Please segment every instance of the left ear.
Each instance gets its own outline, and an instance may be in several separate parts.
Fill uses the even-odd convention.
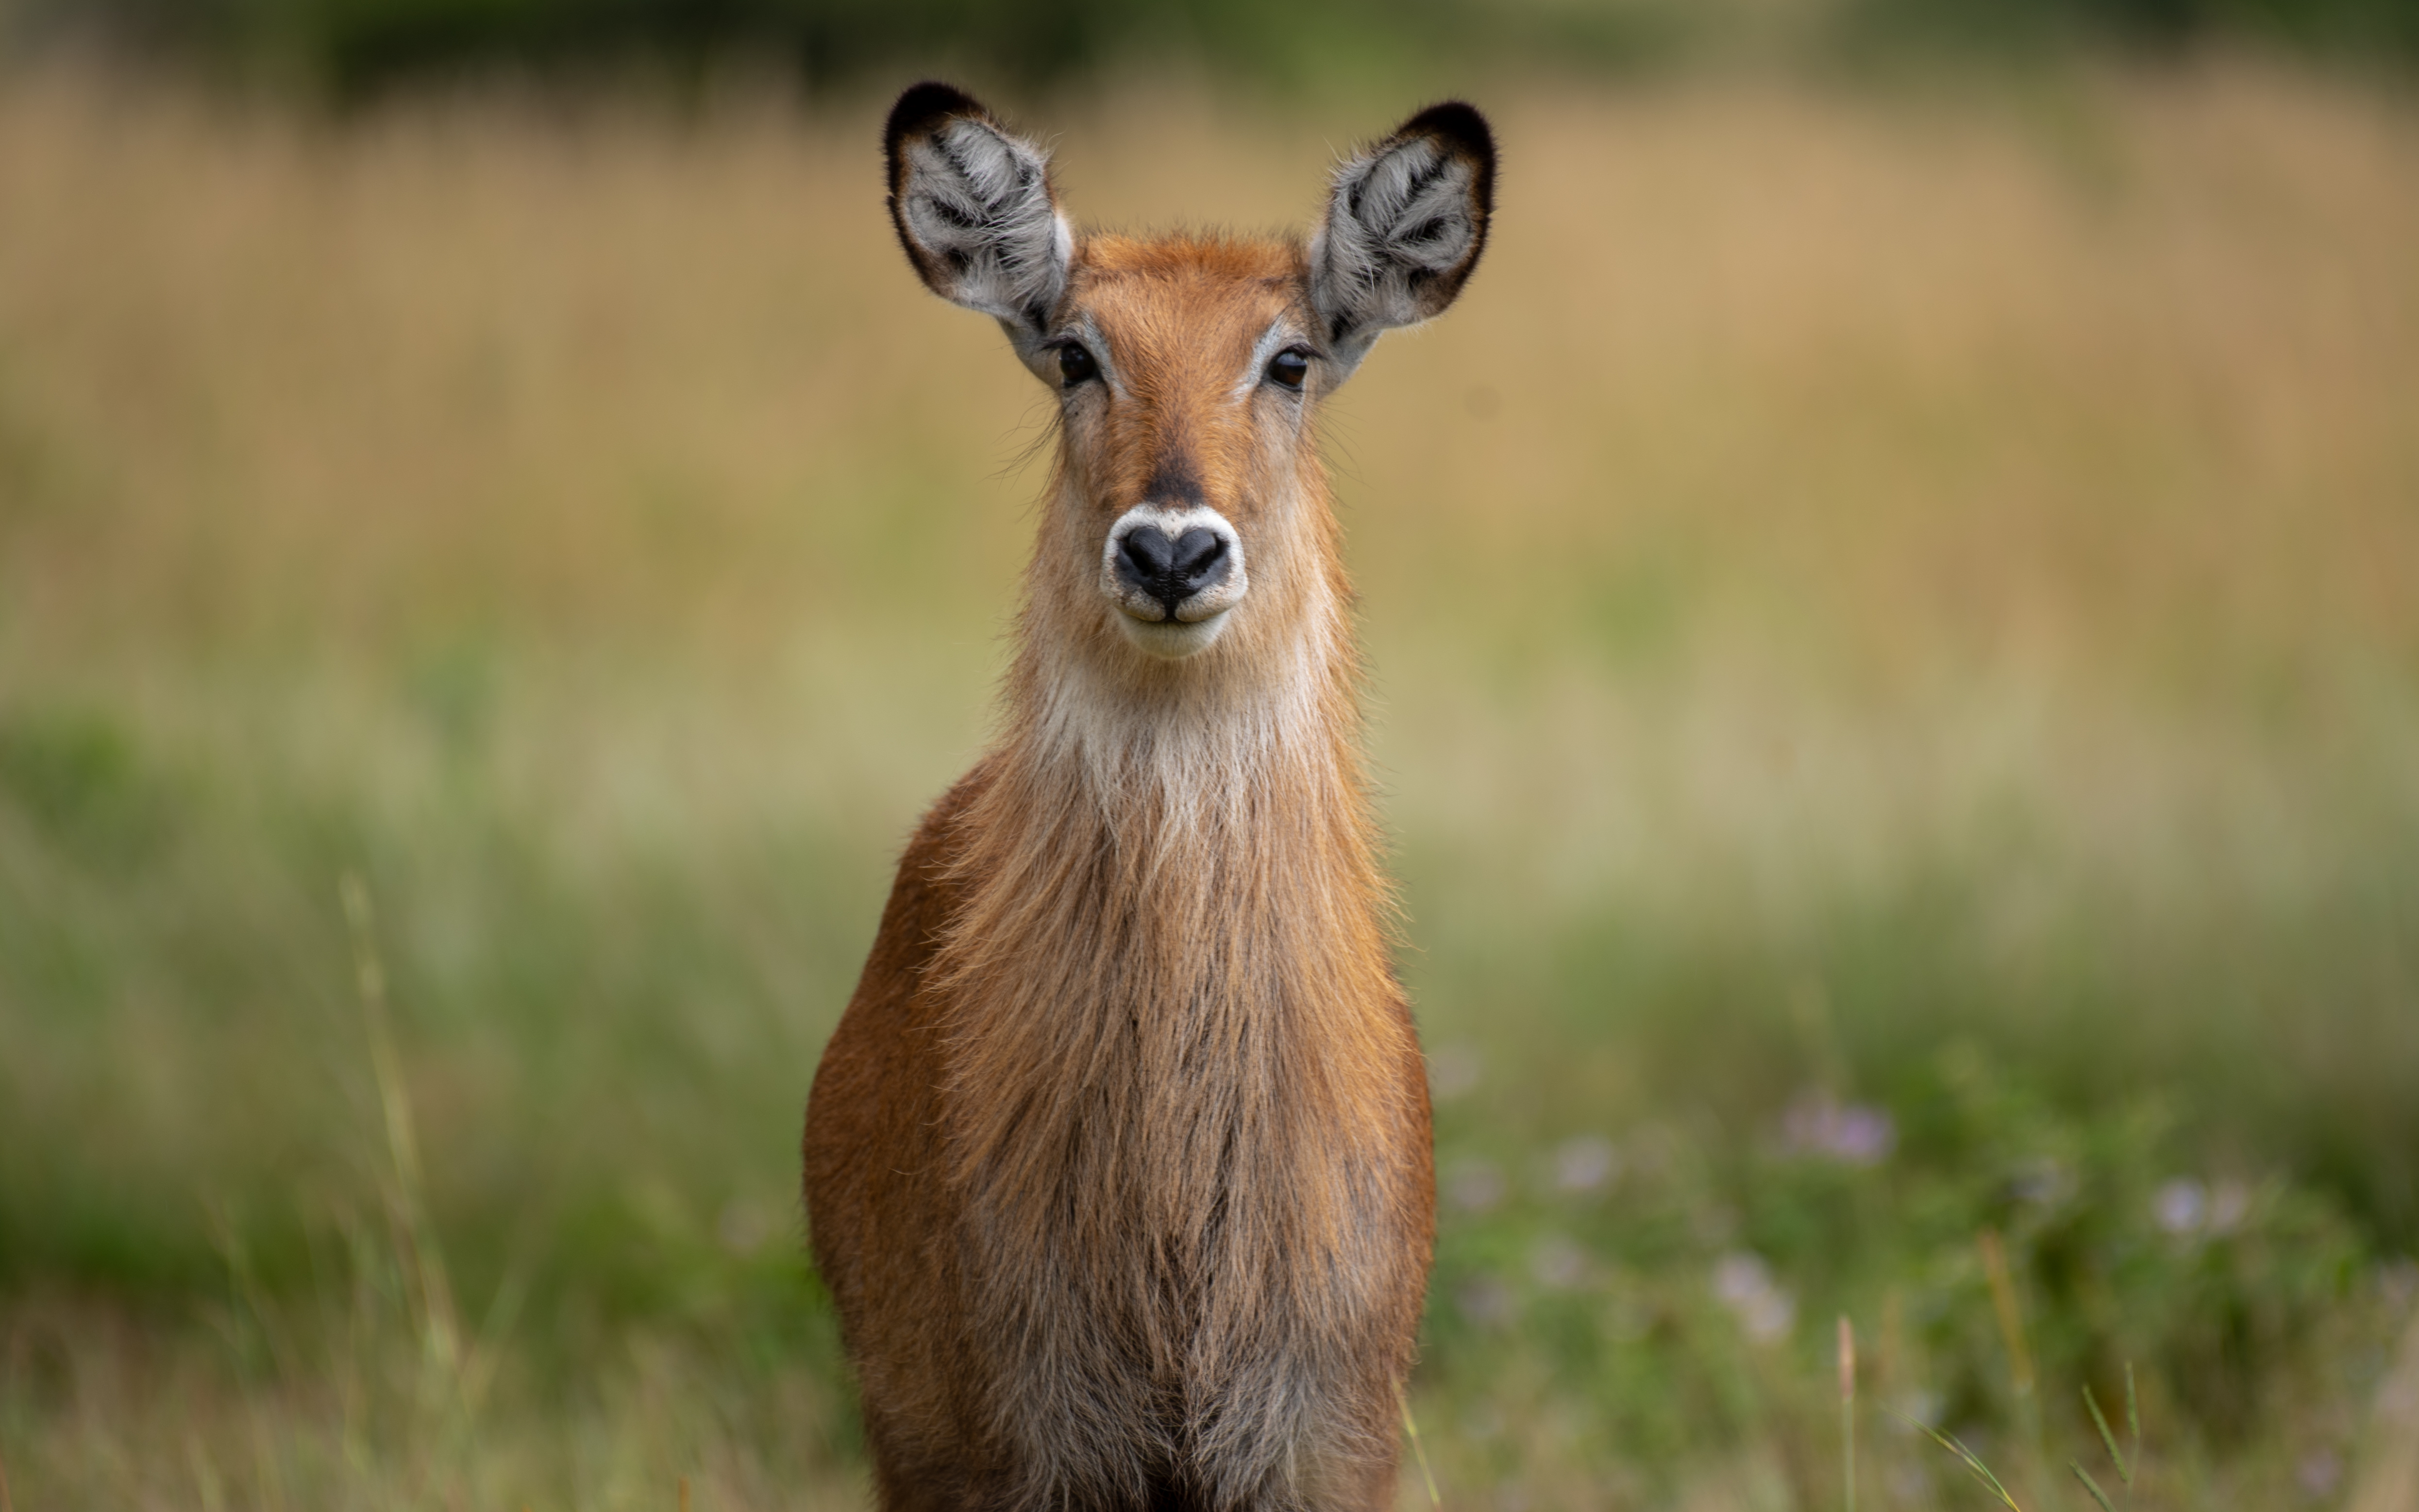
[[[928,287],[947,300],[996,317],[1028,359],[1068,282],[1073,237],[1051,187],[1047,153],[1004,128],[978,101],[948,85],[929,81],[907,88],[894,104],[884,131],[890,213],[901,245]]]
[[[1385,139],[1341,166],[1334,175],[1327,215],[1310,248],[1311,297],[1336,363],[1348,375],[1384,330],[1420,323],[1441,313],[1456,299],[1483,252],[1491,213],[1496,157],[1492,135],[1485,117],[1467,102],[1450,101],[1422,110]]]

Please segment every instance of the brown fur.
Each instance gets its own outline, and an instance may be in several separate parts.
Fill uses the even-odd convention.
[[[1288,242],[1093,236],[1077,243],[1062,302],[1114,352],[1121,389],[1067,407],[994,748],[927,814],[907,849],[871,959],[815,1080],[804,1145],[813,1249],[858,1372],[880,1501],[890,1510],[1380,1507],[1393,1494],[1397,1391],[1411,1361],[1434,1232],[1429,1108],[1414,1028],[1389,964],[1390,904],[1364,776],[1348,587],[1310,421],[1321,381],[1301,397],[1237,387],[1271,321],[1312,327],[1306,254]],[[1220,640],[1181,662],[1148,656],[1121,637],[1096,583],[1108,524],[1171,477],[1188,480],[1248,543],[1252,586]]]

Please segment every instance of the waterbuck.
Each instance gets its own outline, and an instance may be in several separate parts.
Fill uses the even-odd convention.
[[[1158,1512],[1386,1506],[1394,1482],[1399,1405],[1432,1255],[1433,1166],[1425,1062],[1389,957],[1391,906],[1364,778],[1352,607],[1314,418],[1384,331],[1434,317],[1454,301],[1482,254],[1491,211],[1494,146],[1484,117],[1461,102],[1430,107],[1335,171],[1318,229],[1302,240],[1077,233],[1059,209],[1045,154],[955,88],[923,83],[900,97],[886,128],[890,214],[910,263],[935,294],[998,319],[1019,358],[1056,396],[1056,447],[994,745],[923,819],[907,848],[861,980],[815,1077],[803,1149],[813,1247],[858,1378],[880,1504],[888,1512]]]

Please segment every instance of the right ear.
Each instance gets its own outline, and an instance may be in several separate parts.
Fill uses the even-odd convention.
[[[1349,374],[1382,332],[1432,319],[1453,302],[1481,256],[1491,219],[1497,157],[1491,131],[1481,113],[1465,102],[1448,101],[1421,111],[1384,140],[1338,168],[1333,179],[1328,213],[1310,248],[1312,303],[1322,319],[1340,374]]]
[[[891,218],[902,246],[924,283],[942,298],[997,317],[1023,353],[1041,335],[1066,286],[1073,237],[1049,183],[1047,153],[1006,131],[977,100],[948,85],[929,81],[908,87],[890,111],[885,133]]]

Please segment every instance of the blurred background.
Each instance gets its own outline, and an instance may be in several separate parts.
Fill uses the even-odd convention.
[[[2419,31],[2414,0],[21,0],[0,5],[0,1506],[844,1508],[867,1496],[847,1385],[793,1196],[800,1108],[915,817],[978,751],[1032,517],[1047,406],[990,324],[924,295],[883,220],[875,134],[900,85],[942,70],[1052,143],[1074,213],[1106,225],[1302,225],[1336,154],[1445,92],[1488,109],[1505,154],[1496,240],[1448,318],[1382,344],[1326,423],[1372,666],[1372,738],[1410,922],[1401,962],[1432,1057],[1443,1216],[1402,1507],[1810,1509],[1848,1504],[1836,1320],[1857,1331],[1857,1505],[2002,1505],[1918,1425],[1966,1443],[2026,1510],[2094,1505],[2069,1461],[2140,1508],[2419,1507]],[[2109,1415],[2130,1492],[2084,1401]]]

